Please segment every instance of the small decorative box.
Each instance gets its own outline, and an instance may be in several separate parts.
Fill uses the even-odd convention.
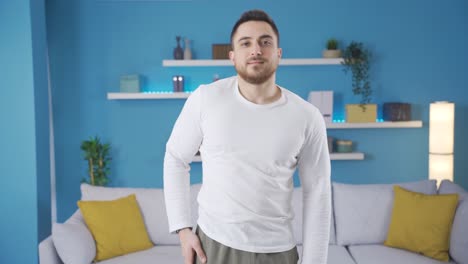
[[[403,103],[394,102],[390,103],[384,103],[383,106],[383,117],[384,121],[407,121],[411,120],[411,105],[408,103]]]
[[[124,75],[120,77],[120,91],[126,93],[138,93],[140,92],[141,82],[141,76],[136,74],[134,75]]]
[[[376,122],[377,114],[377,105],[375,104],[366,104],[362,105],[358,104],[347,104],[345,105],[346,113],[346,122],[351,123],[365,123]]]
[[[341,153],[347,153],[352,152],[353,146],[353,142],[350,140],[337,140],[336,143],[336,152]]]
[[[229,59],[229,53],[232,49],[231,48],[231,44],[212,44],[212,55],[213,59]]]

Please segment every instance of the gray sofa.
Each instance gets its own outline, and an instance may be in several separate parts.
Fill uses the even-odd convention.
[[[333,183],[333,220],[332,235],[330,241],[329,264],[347,263],[368,264],[436,264],[447,263],[439,261],[405,250],[387,247],[383,245],[390,222],[393,203],[393,184],[354,185],[337,183]],[[443,181],[437,191],[436,181],[423,181],[419,182],[397,184],[404,188],[413,191],[428,194],[440,194],[459,193],[459,202],[451,232],[450,250],[449,252],[451,259],[449,263],[468,264],[468,193],[457,185],[449,181]]]
[[[328,259],[328,264],[374,264],[378,263],[387,264],[436,264],[447,263],[435,260],[404,250],[387,247],[383,245],[391,216],[393,196],[392,184],[355,185],[338,183],[333,183],[333,210]],[[135,193],[145,221],[149,235],[155,246],[151,249],[121,256],[99,262],[105,264],[183,263],[177,236],[168,234],[168,228],[162,189],[111,188],[82,185],[82,200],[109,200]],[[447,193],[459,193],[460,200],[454,220],[451,234],[450,253],[451,259],[449,263],[468,264],[468,193],[458,186],[448,181],[444,181],[438,191],[435,181],[421,181],[417,182],[399,184],[404,188],[414,191],[428,194]],[[63,259],[65,263],[91,263],[83,259],[84,251],[80,251],[80,247],[88,246],[93,242],[75,241],[69,235],[66,240],[60,239],[57,234],[53,234],[39,244],[40,264],[61,264]],[[302,194],[301,188],[295,188],[292,201],[296,215],[293,225],[299,251],[302,251]],[[191,189],[193,222],[197,217],[197,208],[196,197],[201,185],[192,185]],[[66,223],[70,223],[86,226],[78,210]],[[82,256],[80,260],[71,259],[73,254]]]

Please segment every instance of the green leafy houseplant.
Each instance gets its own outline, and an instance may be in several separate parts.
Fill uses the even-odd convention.
[[[344,65],[344,70],[346,74],[350,70],[352,74],[352,90],[355,95],[361,95],[361,107],[370,102],[372,98],[372,90],[370,80],[369,81],[370,62],[372,55],[370,51],[364,47],[362,43],[358,42],[352,41],[346,48],[343,53],[343,60],[342,65]]]
[[[337,50],[338,46],[338,43],[336,39],[332,38],[331,38],[327,41],[327,45],[326,46],[328,50]]]
[[[100,138],[96,136],[89,139],[90,140],[86,140],[81,143],[81,149],[83,152],[84,159],[88,161],[88,167],[89,181],[83,178],[83,182],[86,182],[92,185],[104,186],[109,182],[108,175],[110,171],[109,167],[109,163],[111,159],[109,154],[110,148],[110,144],[106,143],[106,144],[101,143]]]
[[[335,38],[331,38],[327,40],[326,44],[326,48],[327,49],[323,50],[322,55],[324,58],[340,58],[341,56],[341,50],[338,49],[338,42]]]

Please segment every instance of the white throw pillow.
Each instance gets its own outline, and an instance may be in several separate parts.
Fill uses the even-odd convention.
[[[52,238],[57,252],[64,264],[89,264],[94,260],[96,253],[96,249],[95,242],[90,232],[84,222],[81,221],[72,217],[71,220],[65,223],[54,223],[52,227]]]

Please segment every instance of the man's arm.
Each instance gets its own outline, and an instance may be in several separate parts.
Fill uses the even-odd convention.
[[[197,255],[203,264],[206,262],[206,256],[202,248],[198,237],[189,229],[192,225],[190,206],[190,164],[194,156],[199,149],[203,136],[201,126],[202,87],[199,87],[196,91],[191,94],[187,100],[175,124],[170,137],[166,145],[166,151],[164,161],[164,192],[170,233],[178,231],[185,264],[192,264]]]
[[[192,227],[190,193],[190,164],[194,156],[199,148],[203,137],[201,127],[201,87],[200,87],[192,93],[187,100],[174,126],[170,137],[166,145],[166,151],[164,159],[164,191],[166,207],[168,216],[169,230],[171,232],[187,227]]]
[[[307,264],[311,263],[316,264],[327,264],[331,214],[331,187],[330,180],[331,168],[327,142],[326,127],[322,116],[318,113],[312,117],[314,121],[313,128],[310,128],[299,157],[298,163],[299,175],[303,191],[303,244],[302,263]]]

